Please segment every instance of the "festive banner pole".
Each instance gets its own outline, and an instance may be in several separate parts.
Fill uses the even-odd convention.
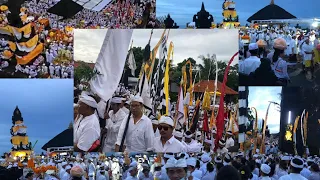
[[[215,140],[215,152],[217,148],[219,140],[221,139],[224,127],[224,100],[226,85],[228,74],[230,67],[230,66],[234,59],[238,54],[240,52],[238,52],[234,54],[228,63],[228,64],[225,70],[224,75],[221,91],[221,93],[219,107],[217,118],[217,123],[216,121],[217,127],[217,137]]]
[[[255,107],[250,108],[255,111],[255,120],[254,131],[253,135],[254,141],[254,151],[252,153],[254,154],[256,152],[257,146],[258,130],[258,118],[257,111]]]
[[[296,142],[296,131],[299,121],[300,116],[297,116],[294,123],[293,134],[294,148],[295,155],[297,155]]]
[[[173,51],[174,45],[173,47],[173,42],[170,42],[168,53],[166,64],[165,74],[164,81],[164,89],[166,104],[166,115],[169,115],[169,78],[170,62],[171,56],[173,56]]]

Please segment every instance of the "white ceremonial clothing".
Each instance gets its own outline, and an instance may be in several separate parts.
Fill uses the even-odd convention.
[[[257,175],[253,173],[252,174],[253,178],[252,176],[251,180],[259,180],[259,179],[258,175]]]
[[[207,171],[203,176],[201,179],[202,180],[214,180],[216,175],[215,171],[209,172]]]
[[[94,179],[96,173],[96,169],[94,164],[93,163],[92,161],[90,164],[89,162],[88,169],[88,174],[93,174],[93,177],[92,178]]]
[[[74,128],[74,143],[76,143],[78,148],[79,148],[84,151],[88,151],[91,147],[94,142],[100,138],[100,129],[99,120],[96,114],[95,113],[91,115],[80,119],[75,123]]]
[[[158,128],[157,128],[155,133],[155,137],[160,137],[161,136]]]
[[[287,62],[281,58],[279,57],[277,61],[271,65],[273,70],[275,74],[278,78],[289,79],[290,79],[290,78],[287,71]]]
[[[71,177],[69,173],[66,172],[61,179],[62,180],[70,180]]]
[[[61,168],[59,174],[60,179],[62,179],[64,175],[66,172],[64,168]]]
[[[184,145],[173,136],[163,145],[162,146],[161,135],[160,137],[156,137],[154,140],[154,152],[164,152],[173,153],[186,152],[186,149]]]
[[[288,175],[287,171],[284,170],[280,168],[278,168],[277,173],[275,174],[277,174],[279,178],[285,175]]]
[[[300,173],[301,175],[308,179],[311,174],[311,171],[307,168],[303,168],[303,169]]]
[[[122,122],[127,116],[125,112],[121,109],[120,109],[114,114],[113,110],[112,110],[109,112],[109,116],[110,118],[106,120],[106,124],[105,128],[107,129],[107,132],[104,144],[103,151],[104,152],[114,152],[115,150],[115,144],[117,140],[118,133]]]
[[[201,152],[201,148],[202,148],[201,144],[199,144],[196,140],[192,139],[190,143],[185,143],[187,142],[182,141],[182,144],[185,146],[188,153],[199,153]]]
[[[98,104],[97,107],[98,114],[100,118],[104,119],[104,114],[106,110],[106,102],[102,99],[101,99]]]
[[[50,76],[53,76],[54,74],[54,68],[55,70],[54,66],[51,66],[50,64],[49,69]]]
[[[320,172],[312,172],[309,177],[308,180],[319,180],[320,178]]]
[[[101,175],[101,173],[98,177],[97,175],[97,180],[108,180],[105,175]]]
[[[303,55],[304,60],[311,60],[312,58],[312,54],[307,54],[304,52],[312,52],[314,48],[312,44],[310,42],[309,45],[305,43],[302,45],[302,50],[304,53],[303,52],[304,57]]]
[[[233,138],[229,137],[231,138],[229,138],[226,140],[226,144],[225,147],[228,148],[234,146],[234,142]]]
[[[228,149],[224,147],[222,149],[220,148],[217,149],[217,153],[221,155],[223,155],[227,153],[228,153]]]
[[[128,115],[130,111],[130,110],[125,107],[120,108]]]
[[[246,59],[242,62],[242,66],[243,72],[240,72],[247,75],[248,75],[253,72],[260,66],[261,62],[259,58],[255,56],[250,56],[250,57]]]
[[[146,177],[144,174],[144,173],[141,172],[139,175],[138,179],[141,180],[154,180],[154,178],[151,172],[149,172],[148,176],[150,177]]]
[[[151,151],[153,148],[154,133],[151,121],[147,116],[143,115],[140,120],[138,120],[135,125],[134,122],[133,116],[130,117],[129,122],[127,133],[125,139],[124,145],[126,146],[126,150],[129,152],[142,152]],[[127,121],[127,115],[123,121],[122,121],[119,132],[117,138],[116,145],[120,145]]]
[[[264,33],[259,33],[258,36],[258,40],[265,40],[265,36]]]
[[[279,180],[308,180],[306,178],[299,174],[293,173],[289,173],[291,174],[285,175],[279,178]]]
[[[269,177],[261,177],[260,180],[271,180],[271,178]]]
[[[255,168],[253,172],[255,175],[259,176],[259,168]]]
[[[136,177],[129,176],[124,180],[138,180],[138,178]]]

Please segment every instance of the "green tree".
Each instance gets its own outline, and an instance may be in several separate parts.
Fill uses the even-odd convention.
[[[212,54],[210,57],[209,53],[207,56],[200,55],[199,57],[202,61],[203,63],[199,65],[201,72],[201,79],[204,80],[215,80],[216,72],[215,58],[214,58]],[[236,91],[238,91],[238,64],[232,66],[231,65],[228,73],[228,77],[226,85]],[[219,61],[217,62],[219,70],[218,73],[218,81],[223,82],[223,79],[226,67],[227,67],[227,62],[225,61]]]
[[[79,64],[79,65],[76,69],[75,67],[74,74],[74,82],[75,86],[79,84],[82,79],[87,80],[91,79],[93,71],[88,64],[82,61],[78,62]]]

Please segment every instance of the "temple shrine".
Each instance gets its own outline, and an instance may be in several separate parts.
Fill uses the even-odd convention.
[[[31,155],[33,153],[32,148],[31,141],[30,143],[27,134],[27,128],[24,124],[23,117],[17,105],[13,113],[12,120],[12,124],[13,124],[10,130],[11,136],[12,134],[11,141],[12,147],[11,152],[11,156],[14,157],[23,157]]]
[[[222,6],[223,10],[223,14],[222,12],[223,18],[223,27],[227,29],[231,29],[236,28],[240,26],[239,18],[236,11],[235,6],[235,1],[225,0]]]
[[[195,14],[193,18],[193,22],[195,22],[195,27],[198,28],[210,28],[212,27],[214,23],[214,19],[212,15],[207,11],[205,9],[204,3],[202,2],[201,10],[196,14]]]

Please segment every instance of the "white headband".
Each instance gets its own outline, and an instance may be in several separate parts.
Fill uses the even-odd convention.
[[[83,91],[81,94],[80,98],[79,99],[80,101],[84,103],[93,108],[97,108],[98,105],[97,104],[96,100],[92,97],[88,95],[88,92]]]

